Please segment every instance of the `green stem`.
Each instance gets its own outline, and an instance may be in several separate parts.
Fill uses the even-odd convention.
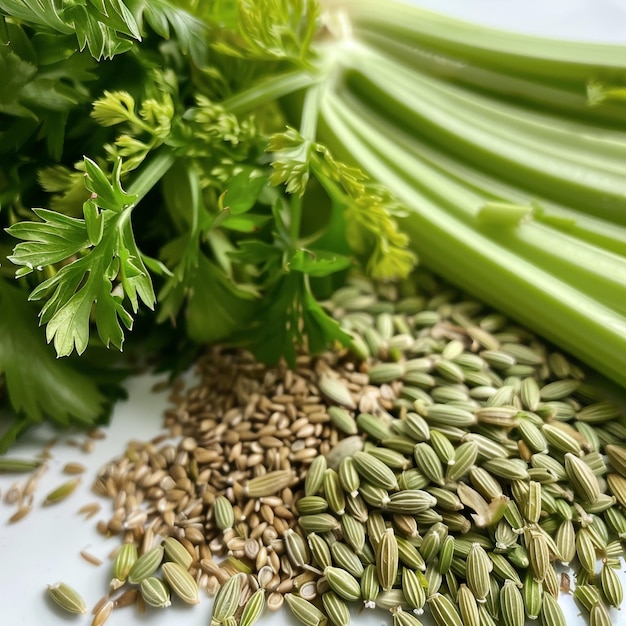
[[[260,106],[274,101],[285,96],[313,86],[321,80],[320,76],[314,73],[299,71],[294,71],[282,75],[271,76],[262,80],[251,88],[241,92],[225,100],[221,104],[227,110],[236,114],[248,113]]]
[[[137,176],[129,185],[127,191],[128,193],[136,196],[135,205],[139,203],[155,185],[159,182],[174,163],[176,159],[174,152],[168,148],[161,148],[155,153],[147,164],[146,163]]]
[[[311,146],[316,138],[321,98],[324,91],[324,84],[318,83],[308,88],[305,94],[301,117],[300,129],[300,133],[305,140],[303,147],[303,153],[301,157],[303,161],[310,161],[310,156]],[[291,202],[290,235],[293,243],[295,243],[299,236],[302,217],[302,197],[298,195],[293,195]]]

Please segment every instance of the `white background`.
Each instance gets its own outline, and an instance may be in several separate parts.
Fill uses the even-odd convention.
[[[61,441],[52,450],[54,457],[37,491],[34,511],[19,523],[11,526],[5,522],[15,509],[0,502],[0,626],[54,626],[91,623],[91,615],[71,617],[57,610],[47,599],[44,592],[47,584],[62,580],[79,590],[90,609],[106,590],[111,573],[107,555],[118,544],[116,539],[105,539],[95,531],[96,520],[109,517],[111,502],[102,499],[103,513],[87,521],[76,513],[82,505],[97,500],[89,488],[99,468],[107,461],[123,452],[126,442],[133,438],[146,440],[160,433],[163,409],[167,406],[165,394],[151,394],[150,389],[156,379],[146,376],[129,381],[130,399],[118,405],[106,439],[96,442],[95,452],[87,455]],[[509,0],[420,0],[417,4],[485,24],[556,37],[626,43],[626,0],[525,0],[520,2]],[[151,620],[159,626],[178,626],[184,620],[185,626],[205,626],[209,624],[210,601],[204,597],[199,606],[187,607],[178,602],[156,617],[154,608],[141,617],[130,607],[114,613],[107,624],[131,626]],[[60,472],[67,461],[78,461],[90,467],[79,490],[63,504],[42,508],[40,503],[46,493],[66,479]],[[31,431],[12,451],[12,456],[30,457],[53,435],[49,429]],[[355,616],[354,622],[368,626],[391,623],[390,617],[380,613]],[[569,624],[584,624],[583,620],[570,598],[563,597]],[[267,614],[262,623],[270,626],[293,620],[285,611],[274,614]],[[94,567],[81,559],[78,552],[84,549],[106,561],[104,566]],[[4,494],[15,479],[0,475],[0,488]],[[626,624],[626,617],[623,611],[613,613],[614,624]],[[76,438],[84,439],[83,435],[70,434]]]

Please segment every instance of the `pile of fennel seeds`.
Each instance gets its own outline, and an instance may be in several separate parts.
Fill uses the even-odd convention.
[[[105,528],[146,551],[158,536],[176,536],[192,557],[190,570],[201,588],[217,595],[212,621],[245,624],[261,613],[263,601],[253,601],[255,610],[242,614],[249,598],[261,598],[273,609],[284,600],[306,626],[348,623],[350,602],[390,610],[399,626],[417,626],[421,612],[429,611],[438,625],[522,625],[526,617],[550,626],[566,622],[557,600],[567,581],[556,569],[567,562],[577,573],[574,595],[593,626],[611,623],[609,607],[621,604],[623,589],[616,575],[626,536],[626,426],[622,412],[586,382],[580,368],[501,316],[449,291],[398,298],[388,289],[384,296],[360,280],[336,293],[329,306],[355,338],[355,348],[365,360],[358,366],[341,351],[316,360],[303,356],[295,373],[283,368],[267,369],[243,353],[214,350],[199,364],[201,382],[188,392],[178,391],[166,421],[173,434],[184,437],[177,446],[133,443],[123,458],[108,465],[98,479],[97,490],[116,498],[116,513]],[[295,379],[308,390],[297,393],[292,387]]]

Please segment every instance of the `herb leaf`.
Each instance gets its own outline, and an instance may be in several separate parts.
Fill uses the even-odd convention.
[[[97,331],[103,343],[121,349],[124,338],[123,327],[132,329],[133,319],[123,302],[127,296],[133,312],[138,312],[139,300],[152,309],[156,300],[150,276],[135,242],[130,220],[135,198],[124,191],[120,183],[121,161],[117,160],[111,183],[95,162],[85,157],[85,185],[92,195],[84,204],[84,220],[40,209],[34,212],[44,221],[38,222],[20,222],[7,229],[10,235],[25,241],[17,244],[9,260],[23,268],[17,274],[23,276],[36,269],[52,266],[60,262],[66,263],[49,278],[40,283],[31,293],[30,300],[47,299],[40,315],[41,323],[47,325],[47,341],[53,341],[58,356],[67,356],[75,349],[79,355],[87,349],[92,312],[94,308]]]
[[[0,375],[4,375],[9,398],[15,411],[25,417],[16,422],[16,427],[0,441],[0,453],[12,442],[12,438],[31,423],[37,422],[48,416],[60,425],[67,425],[72,421],[88,425],[100,418],[109,402],[98,387],[97,379],[84,371],[84,364],[79,370],[69,362],[56,359],[53,349],[45,344],[42,332],[37,328],[35,312],[32,305],[25,300],[23,291],[11,285],[5,280],[0,280],[0,367]]]

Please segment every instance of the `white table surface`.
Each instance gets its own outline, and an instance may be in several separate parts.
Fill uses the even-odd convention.
[[[63,436],[84,440],[84,434],[64,434],[52,450],[53,456],[36,492],[34,511],[18,523],[9,526],[6,521],[15,510],[0,501],[0,626],[55,626],[91,623],[92,615],[73,617],[61,612],[45,596],[46,585],[61,580],[75,587],[84,597],[90,609],[105,592],[110,578],[110,563],[106,555],[117,545],[118,539],[105,539],[95,531],[97,519],[107,519],[111,509],[111,501],[101,498],[102,513],[87,521],[76,512],[84,504],[98,500],[89,489],[98,470],[106,462],[123,452],[126,442],[133,438],[147,440],[161,432],[162,414],[167,405],[166,394],[154,394],[150,390],[157,378],[142,376],[128,381],[129,400],[118,404],[104,440],[96,441],[94,452],[86,454],[64,442]],[[486,24],[557,37],[626,43],[626,0],[429,0],[418,0],[417,4]],[[205,596],[197,607],[188,607],[176,602],[166,610],[149,609],[142,617],[131,607],[113,614],[106,624],[129,626],[150,622],[160,626],[204,626],[209,623],[210,601]],[[78,461],[89,467],[78,490],[62,504],[43,508],[41,502],[48,491],[67,479],[60,471],[68,461]],[[54,435],[50,429],[44,427],[31,431],[12,449],[11,456],[31,457]],[[366,626],[391,623],[389,616],[378,612],[368,612],[355,617],[354,622]],[[585,623],[571,597],[563,596],[561,601],[571,626]],[[273,626],[286,622],[296,624],[291,615],[285,609],[274,614],[266,614],[261,624]],[[105,561],[104,565],[96,567],[85,562],[78,554],[83,549]],[[3,496],[17,478],[0,475],[0,486]],[[626,612],[612,611],[614,625],[626,624]]]

